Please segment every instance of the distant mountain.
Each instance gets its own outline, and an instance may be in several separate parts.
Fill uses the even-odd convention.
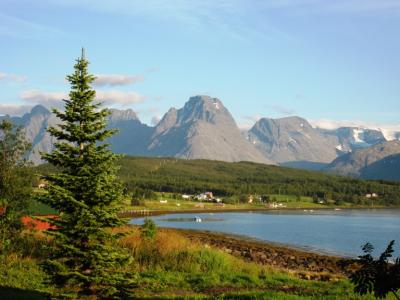
[[[248,140],[260,151],[268,158],[279,163],[282,163],[288,166],[295,165],[306,167],[312,165],[312,163],[329,163],[338,156],[336,148],[338,144],[338,138],[333,135],[326,134],[312,127],[307,120],[299,117],[285,117],[287,118],[274,119],[262,118],[252,127],[248,133]]]
[[[319,130],[324,133],[338,138],[338,144],[336,147],[337,150],[343,153],[350,152],[359,149],[365,148],[387,141],[382,132],[377,130],[368,129],[356,127],[341,127],[334,130]]]
[[[30,113],[26,113],[21,117],[0,116],[0,120],[3,119],[8,119],[18,126],[22,126],[24,128],[26,137],[28,141],[32,144],[32,150],[28,157],[33,163],[37,164],[42,162],[40,152],[51,152],[53,148],[53,144],[54,140],[46,130],[50,126],[54,126],[57,122],[57,118],[47,109],[43,105],[38,105],[33,107]]]
[[[147,155],[147,147],[154,129],[141,122],[134,111],[130,109],[124,110],[111,109],[111,114],[108,118],[108,128],[119,130],[115,135],[108,139],[111,148],[115,153],[145,156]]]
[[[378,151],[375,145],[385,145],[386,140],[381,131],[355,127],[344,127],[333,130],[329,130],[312,127],[308,121],[297,116],[276,119],[262,118],[247,132],[241,132],[232,116],[219,99],[206,96],[194,96],[180,109],[171,108],[156,126],[152,127],[141,122],[134,111],[130,109],[124,110],[110,109],[111,113],[108,119],[108,128],[117,129],[118,133],[108,139],[111,149],[117,153],[138,156],[174,157],[190,159],[203,159],[227,161],[250,161],[271,164],[278,163],[283,166],[306,169],[319,170],[325,169],[330,172],[346,175],[372,177],[373,171],[365,169],[366,165],[362,158],[357,157],[371,152],[359,152],[370,149],[372,154],[367,154],[369,165],[389,155],[397,153],[391,146],[384,146],[384,150]],[[42,163],[39,152],[52,152],[54,140],[47,132],[48,126],[56,126],[60,121],[45,107],[38,105],[22,117],[0,116],[0,119],[8,118],[16,124],[24,127],[27,138],[32,144],[33,149],[28,158],[36,164]],[[380,170],[386,166],[396,165],[389,160],[377,163],[374,170]],[[393,138],[400,137],[394,133]]]
[[[355,150],[354,152],[350,152],[334,160],[325,170],[328,172],[348,176],[371,178],[379,178],[383,179],[385,178],[384,174],[379,173],[383,176],[381,177],[377,174],[373,174],[373,170],[382,170],[383,166],[388,165],[390,161],[389,156],[400,153],[400,141],[396,140],[392,141],[386,141],[367,148]],[[383,162],[379,162],[383,159],[387,159]]]
[[[360,177],[366,179],[379,179],[395,181],[400,181],[400,154],[395,154],[387,156],[382,159],[375,162],[365,167],[360,170]]]
[[[266,158],[244,138],[231,115],[219,99],[206,96],[196,96],[190,98],[183,108],[178,110],[174,108],[170,109],[155,128],[148,149],[151,156],[169,156],[192,159],[198,158],[227,161],[252,161],[272,164],[273,162]]]
[[[108,118],[108,128],[117,129],[118,133],[108,140],[113,151],[119,153],[140,156],[165,156],[185,158],[190,159],[197,158],[228,161],[252,161],[271,164],[274,163],[267,159],[244,138],[231,115],[219,99],[206,96],[197,96],[189,99],[183,108],[178,110],[173,108],[168,111],[156,127],[151,127],[141,122],[134,111],[111,109],[111,114]],[[46,131],[49,126],[56,126],[60,121],[43,106],[37,105],[30,112],[21,117],[2,116],[0,119],[6,118],[10,119],[16,124],[24,127],[27,139],[33,144],[33,150],[28,157],[36,164],[42,163],[39,152],[52,152],[54,140]]]

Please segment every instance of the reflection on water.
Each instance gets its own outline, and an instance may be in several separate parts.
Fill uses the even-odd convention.
[[[227,213],[215,213],[171,214],[152,217],[159,226],[214,231],[242,235],[262,240],[276,242],[314,250],[350,256],[356,256],[361,254],[361,246],[367,242],[371,243],[375,246],[377,254],[383,251],[390,240],[395,240],[395,256],[400,256],[400,209],[343,210],[337,211],[333,210],[295,211],[284,210],[278,211]],[[132,219],[131,224],[142,224],[143,219]]]
[[[199,222],[200,219],[200,222],[220,222],[224,220],[225,219],[219,218],[205,218],[195,217],[187,218],[189,217],[185,217],[181,218],[166,218],[161,220],[164,222]]]

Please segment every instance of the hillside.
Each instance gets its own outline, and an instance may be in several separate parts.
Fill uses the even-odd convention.
[[[361,174],[360,175],[361,178],[370,179],[378,179],[383,178],[387,180],[400,181],[400,154],[394,154],[396,155],[391,155],[379,160],[360,170]]]
[[[381,164],[376,167],[368,168],[372,165],[375,164],[381,160],[396,154],[400,154],[400,141],[389,141],[380,143],[368,148],[360,149],[342,156],[334,160],[331,164],[327,166],[325,170],[330,173],[348,176],[367,178],[376,178],[388,180],[393,179],[393,176],[391,177],[386,176],[386,172],[385,168],[391,168],[393,171],[393,167],[389,160],[386,160]],[[378,171],[374,174],[374,170]]]
[[[122,180],[126,185],[129,191],[139,188],[153,191],[194,194],[209,190],[217,195],[227,197],[235,197],[245,194],[285,194],[323,198],[349,202],[357,204],[362,204],[367,193],[378,193],[381,204],[390,205],[400,205],[400,183],[389,182],[369,181],[331,175],[318,172],[266,165],[249,162],[239,162],[233,163],[205,160],[185,160],[173,158],[159,158],[125,157],[118,162],[121,168],[119,173]],[[38,167],[41,173],[49,172],[50,168],[47,164]]]
[[[319,172],[268,165],[249,162],[226,162],[210,160],[188,160],[173,158],[159,158],[133,157],[125,156],[118,161],[120,168],[119,174],[121,179],[126,185],[130,192],[138,188],[160,192],[184,193],[193,194],[210,191],[217,195],[225,197],[235,197],[248,194],[282,194],[317,197],[323,199],[331,199],[359,204],[363,204],[366,194],[377,193],[382,204],[389,205],[400,205],[400,183],[364,180],[327,174]],[[40,173],[46,173],[54,170],[48,165],[41,165],[37,167]]]

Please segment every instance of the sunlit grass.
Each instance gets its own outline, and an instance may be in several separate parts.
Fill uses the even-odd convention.
[[[125,226],[115,231],[128,233],[114,246],[125,248],[132,255],[134,263],[130,266],[136,273],[136,287],[132,291],[132,297],[139,299],[147,298],[152,299],[298,299],[374,299],[369,296],[362,298],[353,294],[352,286],[348,280],[339,278],[334,281],[326,282],[300,279],[297,273],[245,261],[220,250],[211,247],[207,245],[193,242],[173,230],[159,229],[155,238],[151,240],[144,240],[141,236],[140,227]],[[0,257],[0,286],[33,292],[32,297],[27,299],[41,299],[36,292],[54,293],[55,288],[45,283],[46,277],[39,265],[46,257],[41,245],[51,242],[47,237],[40,233],[25,236],[26,240],[20,244],[21,248]]]

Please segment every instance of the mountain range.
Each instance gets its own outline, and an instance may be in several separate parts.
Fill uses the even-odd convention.
[[[348,176],[397,180],[396,175],[385,178],[385,170],[399,163],[400,141],[388,141],[380,130],[352,127],[343,127],[333,130],[314,128],[306,119],[295,116],[276,119],[261,118],[247,132],[241,132],[231,114],[219,99],[206,96],[194,96],[189,99],[181,109],[171,108],[156,126],[149,126],[141,122],[135,112],[131,109],[123,110],[112,109],[108,121],[108,127],[118,129],[118,133],[109,139],[111,149],[117,153],[139,156],[172,157],[191,159],[205,159],[227,161],[249,161],[293,167],[321,170]],[[0,120],[6,118],[25,128],[26,137],[32,144],[32,150],[28,158],[36,164],[41,163],[40,152],[52,152],[54,140],[45,130],[50,126],[55,126],[59,121],[50,111],[41,105],[37,105],[28,113],[22,116],[1,116]]]

